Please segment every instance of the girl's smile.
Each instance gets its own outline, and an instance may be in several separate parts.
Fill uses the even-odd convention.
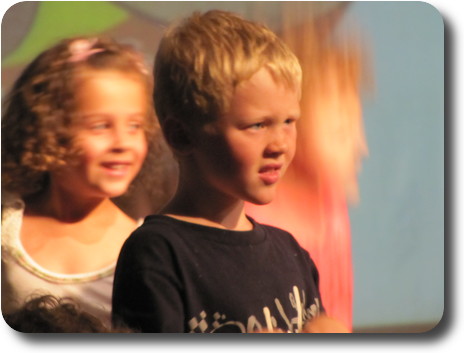
[[[92,71],[85,74],[79,85],[77,93],[77,108],[76,116],[80,118],[76,128],[76,134],[75,143],[80,152],[77,165],[71,165],[64,168],[60,171],[61,175],[66,174],[66,184],[71,185],[73,190],[103,197],[116,197],[124,193],[141,168],[147,152],[147,144],[144,126],[148,108],[147,95],[144,87],[135,77],[115,71]]]

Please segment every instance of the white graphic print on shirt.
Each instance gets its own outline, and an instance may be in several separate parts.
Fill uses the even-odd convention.
[[[221,331],[227,326],[234,326],[236,332],[249,333],[265,329],[272,330],[278,328],[296,333],[301,331],[303,325],[306,321],[318,316],[320,309],[320,302],[318,298],[313,299],[315,303],[307,307],[305,295],[304,291],[300,291],[297,286],[293,286],[293,293],[289,293],[288,299],[294,310],[294,316],[290,318],[284,310],[283,306],[278,298],[274,298],[275,306],[272,313],[270,307],[263,307],[263,312],[265,319],[265,323],[259,322],[255,315],[249,317],[246,323],[237,321],[227,321],[226,315],[216,312],[212,315],[212,322],[207,313],[203,310],[197,316],[192,318],[188,323],[190,328],[190,333],[212,333]],[[277,327],[277,314],[286,323],[287,327]]]

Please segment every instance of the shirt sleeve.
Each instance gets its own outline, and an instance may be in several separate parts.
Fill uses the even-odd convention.
[[[112,320],[115,327],[128,327],[138,332],[185,332],[184,321],[184,310],[182,298],[182,286],[179,280],[179,275],[176,271],[175,256],[172,255],[172,248],[165,238],[150,234],[140,234],[134,233],[122,248],[116,269],[113,289],[112,310]]]

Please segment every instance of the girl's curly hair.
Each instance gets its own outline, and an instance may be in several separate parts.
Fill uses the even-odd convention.
[[[50,295],[43,295],[29,298],[17,311],[4,315],[4,318],[8,325],[19,332],[28,333],[131,333],[135,331],[123,327],[115,329],[108,327],[98,318],[81,307],[80,303],[74,299],[66,297],[61,298]]]
[[[75,121],[75,90],[82,71],[89,70],[115,70],[138,77],[147,87],[148,114],[146,128],[147,137],[152,155],[156,149],[154,136],[159,130],[152,105],[153,80],[144,65],[141,57],[132,47],[118,43],[108,38],[93,38],[77,37],[63,40],[53,47],[43,52],[27,66],[15,83],[6,98],[1,126],[2,132],[1,150],[2,162],[2,188],[17,193],[23,197],[42,190],[46,185],[49,171],[72,162],[77,152],[73,142],[73,125]]]

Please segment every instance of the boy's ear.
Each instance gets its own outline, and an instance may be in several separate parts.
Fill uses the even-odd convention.
[[[169,117],[164,123],[164,134],[167,142],[172,149],[176,152],[180,154],[186,154],[190,153],[193,147],[192,137],[184,123],[183,123],[177,119]]]

